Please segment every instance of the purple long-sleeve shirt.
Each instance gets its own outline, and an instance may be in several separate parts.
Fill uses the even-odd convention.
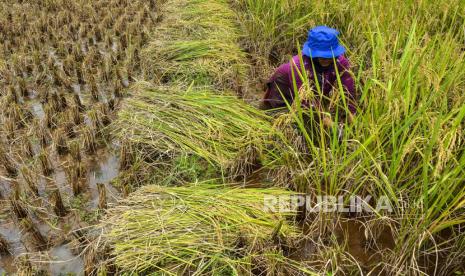
[[[284,64],[277,68],[275,72],[269,80],[267,84],[268,88],[263,99],[263,105],[267,108],[277,108],[287,106],[281,94],[282,93],[288,102],[292,103],[295,94],[292,73],[292,68],[294,71],[294,76],[298,91],[299,90],[303,82],[298,73],[301,72],[301,64],[299,56],[294,56],[291,62]],[[348,103],[348,109],[354,115],[356,111],[355,98],[355,85],[354,80],[350,71],[350,62],[342,55],[336,59],[337,72],[333,65],[328,68],[320,70],[321,72],[318,78],[323,95],[329,97],[332,90],[338,88],[337,74],[338,72]],[[314,83],[315,78],[312,63],[310,58],[306,56],[303,56],[303,63],[311,83]],[[318,66],[316,61],[314,64]]]

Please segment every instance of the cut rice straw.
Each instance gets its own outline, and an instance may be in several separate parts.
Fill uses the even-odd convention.
[[[230,275],[247,275],[259,259],[270,263],[265,269],[280,267],[282,271],[295,271],[294,262],[284,257],[274,241],[278,238],[281,243],[291,242],[298,238],[298,231],[293,222],[294,213],[290,212],[286,213],[270,212],[264,208],[264,197],[269,196],[290,196],[294,193],[279,189],[243,189],[202,183],[201,184],[178,187],[145,186],[115,207],[109,210],[103,229],[103,238],[114,246],[115,265],[124,272],[152,273],[157,271],[172,275],[180,275],[187,272],[191,275],[217,275],[224,272]],[[299,270],[304,271],[302,266]]]
[[[213,87],[219,92],[231,89],[237,92],[241,90],[240,86],[246,74],[247,66],[245,55],[238,45],[239,35],[239,29],[236,25],[235,15],[229,6],[228,1],[208,0],[197,0],[193,1],[179,0],[170,0],[163,5],[162,10],[166,16],[153,32],[153,39],[143,52],[144,67],[148,68],[148,78],[163,83],[171,82],[181,84],[188,84],[192,82],[196,85]]]
[[[199,156],[216,166],[224,168],[230,168],[244,152],[260,153],[267,143],[265,138],[272,132],[272,125],[268,116],[234,96],[220,95],[206,89],[187,89],[186,91],[176,88],[151,87],[145,83],[138,83],[133,90],[133,97],[127,100],[119,115],[119,119],[117,124],[121,129],[117,132],[126,140],[143,148],[145,153],[152,156],[167,155],[172,156],[187,153]],[[258,149],[251,152],[250,148]]]

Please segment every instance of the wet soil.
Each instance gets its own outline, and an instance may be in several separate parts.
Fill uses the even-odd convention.
[[[57,275],[69,273],[76,273],[76,275],[82,275],[84,268],[82,257],[77,254],[76,250],[71,250],[69,242],[73,240],[71,233],[72,230],[87,226],[99,217],[95,212],[98,208],[99,196],[97,189],[97,183],[103,183],[107,189],[107,198],[108,202],[114,202],[119,198],[120,192],[111,185],[111,181],[119,174],[119,158],[114,152],[114,150],[104,149],[100,149],[98,155],[86,160],[88,171],[86,178],[88,185],[88,191],[82,198],[80,202],[74,202],[72,191],[67,182],[66,177],[63,171],[59,170],[52,176],[48,179],[43,181],[40,187],[40,195],[46,196],[46,183],[52,179],[54,183],[62,192],[65,203],[71,210],[67,217],[57,219],[55,215],[39,214],[34,221],[36,226],[42,234],[50,239],[51,246],[47,252],[40,252],[47,255],[46,259],[40,262],[44,262],[40,267],[48,271],[53,275]],[[9,216],[9,211],[10,207],[7,200],[2,200],[1,211],[0,234],[5,238],[10,246],[11,251],[11,255],[0,257],[0,269],[9,274],[17,271],[14,262],[16,257],[23,255],[28,253],[28,241],[23,238],[22,230],[17,225],[14,219]],[[2,181],[1,190],[2,194],[7,197],[12,193],[11,184],[6,181]],[[49,224],[52,220],[55,224],[52,228]]]
[[[395,243],[391,230],[388,226],[381,223],[376,223],[370,222],[370,217],[347,217],[341,214],[337,216],[337,220],[331,223],[332,226],[331,231],[315,234],[310,226],[314,219],[312,215],[303,216],[299,222],[305,237],[298,244],[294,244],[290,250],[289,257],[297,261],[314,262],[317,268],[321,252],[318,247],[322,245],[316,242],[330,237],[334,237],[338,245],[356,261],[360,266],[368,272],[382,260],[382,254],[394,249]],[[258,170],[243,180],[242,186],[252,188],[263,188],[269,186],[273,186],[272,179],[269,179],[269,175],[267,171],[263,170]],[[385,275],[377,273],[375,268],[374,272],[380,275]]]
[[[324,269],[326,264],[321,262],[321,256],[329,253],[325,250],[334,250],[332,254],[339,254],[343,253],[346,257],[350,256],[348,260],[339,260],[339,262],[346,262],[362,270],[363,273],[371,273],[374,275],[387,275],[382,271],[377,269],[376,266],[382,259],[382,254],[393,249],[395,245],[393,236],[390,230],[387,226],[367,226],[367,218],[349,218],[339,217],[337,221],[333,221],[325,231],[318,233],[310,227],[313,221],[309,220],[300,223],[303,230],[305,237],[292,248],[289,253],[289,257],[294,260],[306,262],[316,269]],[[377,233],[369,233],[370,229],[372,232],[375,227]]]
[[[116,201],[122,193],[111,184],[119,173],[119,143],[111,136],[112,122],[129,85],[136,77],[143,74],[140,64],[140,50],[147,41],[148,34],[156,23],[156,12],[155,1],[118,1],[96,0],[71,1],[61,0],[46,2],[0,0],[0,57],[0,104],[6,108],[0,109],[0,216],[0,237],[7,243],[10,254],[0,255],[0,273],[11,274],[25,266],[35,271],[42,270],[52,275],[71,273],[84,274],[84,263],[76,231],[97,223],[104,211],[100,207],[100,202],[108,203]],[[12,212],[13,203],[18,204],[25,210],[25,219]],[[57,209],[57,196],[64,206]],[[38,240],[44,243],[39,248],[36,244]],[[105,202],[100,197],[105,194]]]

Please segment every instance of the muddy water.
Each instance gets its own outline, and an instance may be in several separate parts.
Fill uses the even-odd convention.
[[[14,265],[14,256],[17,256],[21,254],[26,253],[26,249],[23,244],[21,240],[21,232],[19,228],[15,224],[12,220],[2,217],[1,219],[2,223],[0,225],[0,234],[5,238],[6,238],[9,243],[10,249],[12,256],[0,256],[0,274],[5,273],[8,275],[13,273],[17,270]],[[2,204],[2,208],[6,207]]]
[[[6,220],[0,227],[0,234],[4,237],[9,241],[10,248],[12,255],[18,255],[22,253],[26,252],[25,248],[21,241],[20,229],[18,228],[12,220]]]
[[[87,194],[88,200],[85,208],[89,210],[89,211],[94,210],[98,207],[99,195],[97,187],[97,183],[101,183],[104,184],[107,190],[107,199],[110,203],[118,198],[119,193],[110,183],[114,178],[118,176],[119,170],[119,157],[111,151],[107,150],[100,150],[95,157],[86,160],[86,166],[88,170],[87,179],[87,186],[88,184]],[[51,259],[48,270],[53,275],[57,275],[69,273],[73,273],[77,275],[83,275],[84,271],[84,263],[82,257],[74,254],[67,244],[65,244],[52,248],[49,252]],[[71,198],[72,189],[65,184],[66,180],[65,174],[60,173],[55,176],[58,186],[64,188]],[[68,220],[76,220],[72,224],[79,224],[79,218],[75,217]]]
[[[33,218],[34,224],[43,235],[52,242],[52,247],[45,253],[49,256],[49,260],[40,264],[41,268],[46,270],[52,275],[57,275],[69,273],[73,273],[77,275],[83,275],[83,261],[81,257],[75,255],[66,243],[54,246],[55,242],[62,240],[66,242],[72,237],[68,234],[64,236],[63,227],[79,228],[86,224],[81,222],[79,216],[72,213],[62,220],[56,225],[52,226],[44,222],[50,219],[46,213]],[[117,150],[113,146],[109,148],[101,149],[93,156],[86,156],[83,160],[84,164],[87,169],[87,186],[83,208],[92,213],[98,207],[99,195],[97,187],[97,183],[103,183],[107,190],[107,202],[115,201],[119,197],[119,192],[111,185],[111,181],[118,176],[119,170],[119,156],[116,154]],[[0,201],[0,233],[8,242],[11,248],[12,256],[2,256],[0,259],[0,274],[5,273],[8,275],[17,272],[14,263],[14,258],[26,253],[29,241],[25,240],[21,232],[17,225],[11,218],[9,214],[9,205],[6,200]],[[67,164],[66,157],[57,157],[55,156],[51,158],[55,171],[50,177],[38,176],[38,186],[40,198],[47,199],[50,187],[58,187],[62,195],[66,205],[69,205],[68,200],[73,198],[71,186],[69,184],[63,167]],[[0,181],[0,191],[4,199],[8,197],[11,193],[11,181],[3,177]],[[53,213],[50,217],[54,217]]]
[[[0,0],[12,20],[0,17],[2,25],[6,19],[23,27],[19,35],[4,28],[0,33],[11,42],[1,48],[6,53],[3,57],[9,66],[5,74],[5,87],[16,89],[18,99],[14,98],[20,108],[27,109],[33,116],[33,120],[27,120],[25,127],[13,133],[0,132],[1,145],[10,151],[18,168],[23,167],[30,169],[30,176],[38,189],[38,197],[26,183],[28,179],[19,174],[16,180],[20,184],[18,189],[35,226],[48,242],[47,250],[26,252],[31,234],[21,232],[20,225],[10,210],[9,197],[12,193],[13,181],[4,177],[8,174],[0,167],[0,233],[12,247],[12,257],[0,257],[0,273],[13,274],[16,269],[12,263],[20,255],[28,253],[33,267],[43,269],[52,275],[71,273],[83,275],[83,260],[75,255],[77,239],[71,233],[76,230],[97,223],[103,213],[98,209],[99,199],[98,183],[106,187],[107,202],[111,203],[120,196],[110,182],[118,175],[119,161],[114,146],[105,144],[94,154],[87,154],[83,149],[83,128],[91,125],[91,131],[97,131],[100,126],[92,123],[89,114],[93,112],[92,120],[99,119],[103,112],[108,111],[113,119],[124,91],[132,80],[128,75],[137,76],[141,73],[138,54],[143,45],[139,35],[147,33],[157,22],[145,14],[154,8],[153,3],[147,6],[147,1],[130,1],[123,4],[118,1],[69,1],[62,5],[29,2],[20,4],[7,0]],[[66,109],[75,105],[73,95],[78,95],[86,108],[80,112],[85,124],[74,125],[75,137],[70,137],[66,142],[80,142],[82,164],[86,173],[82,180],[82,193],[75,197],[67,176],[78,168],[70,156],[56,156],[57,128],[60,132],[74,122]],[[48,145],[40,145],[38,128],[47,122],[49,110],[56,126],[50,125],[48,131],[51,136]],[[53,173],[44,177],[39,155],[44,150],[50,159]],[[60,193],[66,212],[60,213],[61,217],[56,214],[52,195],[57,188]],[[50,100],[56,92],[66,98],[65,113],[53,105],[63,105]],[[29,149],[19,138],[25,138],[31,143],[33,156],[29,156]],[[58,14],[57,21],[53,24],[43,19]],[[98,143],[108,143],[105,137],[97,137]],[[123,37],[135,37],[129,41],[122,42]],[[108,107],[110,99],[117,105]],[[25,82],[18,82],[21,73]],[[25,42],[32,42],[26,47],[21,47]],[[98,100],[93,93],[97,87]],[[79,30],[67,27],[77,25]],[[25,12],[23,4],[29,7]],[[132,28],[135,24],[141,28]],[[29,94],[22,94],[26,89]]]
[[[64,275],[68,273],[73,273],[77,275],[84,275],[84,263],[81,257],[75,256],[67,245],[62,245],[52,249],[49,254],[50,254],[51,260],[49,266],[49,270],[52,275]]]
[[[0,195],[1,195],[0,199],[1,201],[2,199],[1,197],[6,198],[8,198],[11,192],[11,186],[10,181],[5,178],[2,178],[1,175],[4,175],[2,170],[0,168]]]
[[[107,191],[107,201],[115,201],[117,198],[119,193],[110,183],[113,179],[117,177],[119,173],[119,158],[116,154],[107,152],[100,155],[98,159],[91,159],[89,163],[90,171],[88,175],[90,192],[92,200],[88,203],[90,208],[97,208],[99,200],[99,195],[97,187],[98,183],[104,184]]]
[[[37,101],[35,101],[31,103],[31,108],[34,115],[36,117],[39,119],[43,119],[45,115],[45,113],[43,107],[41,103]]]
[[[345,244],[347,252],[355,258],[356,260],[365,265],[369,265],[380,260],[379,250],[373,250],[370,246],[368,238],[365,233],[366,228],[361,221],[354,219],[341,220],[337,229],[337,235],[339,243]],[[384,228],[378,237],[369,237],[375,239],[374,242],[378,248],[382,250],[387,249],[392,249],[394,246],[394,242],[391,234],[388,228]]]
[[[74,93],[79,94],[77,95],[81,96],[81,86],[78,84],[72,84],[72,88]]]
[[[393,235],[388,227],[378,227],[377,233],[367,232],[366,224],[366,220],[362,218],[340,218],[336,223],[335,228],[324,237],[318,237],[308,229],[308,225],[303,223],[302,228],[304,233],[313,239],[309,238],[301,240],[291,251],[289,257],[298,261],[308,261],[310,262],[319,260],[318,244],[315,243],[315,240],[328,238],[332,236],[336,238],[336,242],[359,264],[362,269],[367,269],[374,266],[383,259],[381,257],[382,252],[393,249],[395,245]]]
[[[92,213],[96,211],[99,202],[98,183],[104,184],[106,188],[107,201],[111,202],[117,200],[119,192],[109,183],[119,174],[119,159],[117,155],[117,145],[110,145],[98,150],[96,154],[90,156],[83,153],[83,164],[87,171],[86,188],[82,198],[82,206],[76,212],[71,205],[74,196],[64,168],[70,165],[69,156],[57,156],[52,145],[47,149],[54,172],[49,176],[41,175],[40,169],[35,171],[35,177],[39,194],[38,205],[43,207],[34,210],[34,215],[32,219],[39,232],[50,242],[50,246],[46,252],[42,252],[36,256],[32,252],[31,259],[33,263],[36,257],[40,259],[33,265],[47,271],[52,275],[63,275],[70,273],[77,275],[83,275],[84,266],[82,258],[70,249],[67,243],[73,239],[68,231],[89,225],[82,221],[79,212],[85,212]],[[7,200],[12,192],[12,180],[5,177],[6,172],[0,167],[0,233],[7,241],[10,246],[11,256],[0,256],[0,275],[10,275],[18,272],[14,262],[17,257],[27,253],[32,247],[31,241],[27,234],[23,233],[11,216],[9,204]],[[66,218],[57,218],[53,212],[48,211],[46,206],[50,206],[50,191],[55,188],[59,189],[66,207],[73,210]],[[24,101],[36,119],[41,120],[45,117],[44,109],[38,98],[34,95]],[[36,156],[42,149],[38,142],[34,140],[31,145]],[[73,87],[76,93],[80,94],[82,88],[77,85]],[[90,119],[85,115],[85,123],[91,125]],[[48,257],[46,261],[40,258],[43,254]],[[25,182],[20,175],[18,182]],[[34,201],[30,197],[27,201]]]

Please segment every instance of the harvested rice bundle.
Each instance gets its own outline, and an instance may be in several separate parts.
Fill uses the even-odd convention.
[[[240,93],[238,85],[242,82],[245,71],[245,67],[244,56],[238,46],[221,40],[211,40],[177,41],[160,41],[151,45],[157,49],[156,54],[149,59],[153,60],[157,60],[157,62],[153,62],[153,67],[156,67],[155,71],[160,80],[164,83],[170,82],[181,83],[189,83],[194,82],[195,85],[206,86],[212,86],[220,90],[231,89]]]
[[[292,270],[293,262],[282,255],[281,250],[276,241],[289,245],[298,237],[297,229],[290,221],[293,213],[272,213],[264,208],[264,196],[292,196],[291,192],[279,189],[243,189],[202,183],[202,184],[178,187],[146,186],[137,191],[119,205],[109,210],[103,226],[103,237],[114,249],[115,263],[123,272],[148,273],[157,271],[167,273],[167,275],[184,275],[187,271],[191,275],[228,275],[247,275],[258,265],[262,268],[265,276],[268,269]],[[275,265],[261,267],[264,263]]]
[[[182,91],[176,88],[152,88],[144,83],[139,83],[134,88],[133,97],[128,99],[119,114],[119,119],[117,125],[121,127],[117,132],[124,139],[140,147],[151,156],[174,156],[182,154],[193,154],[201,157],[216,166],[229,169],[234,167],[234,171],[238,174],[244,173],[247,169],[242,169],[236,164],[245,160],[256,160],[260,155],[262,150],[270,140],[266,139],[272,131],[270,118],[261,111],[256,109],[234,96],[218,95],[208,90],[192,90]],[[255,156],[247,156],[248,153]]]
[[[144,66],[162,82],[189,83],[193,82],[197,85],[213,86],[221,90],[231,89],[241,94],[241,84],[247,71],[247,63],[244,52],[240,48],[238,44],[239,33],[235,21],[234,13],[229,6],[227,1],[217,0],[198,0],[196,1],[169,1],[165,4],[168,16],[153,33],[155,38],[145,50],[143,54],[145,62]]]
[[[229,1],[221,0],[198,0],[194,1],[178,0],[169,0],[161,7],[163,11],[163,20],[155,27],[154,32],[159,34],[163,34],[162,39],[168,36],[174,40],[184,39],[188,38],[195,39],[209,39],[221,37],[230,40],[238,40],[240,36],[239,29],[236,22],[237,17],[234,11],[230,8]],[[173,33],[173,29],[178,30]]]

